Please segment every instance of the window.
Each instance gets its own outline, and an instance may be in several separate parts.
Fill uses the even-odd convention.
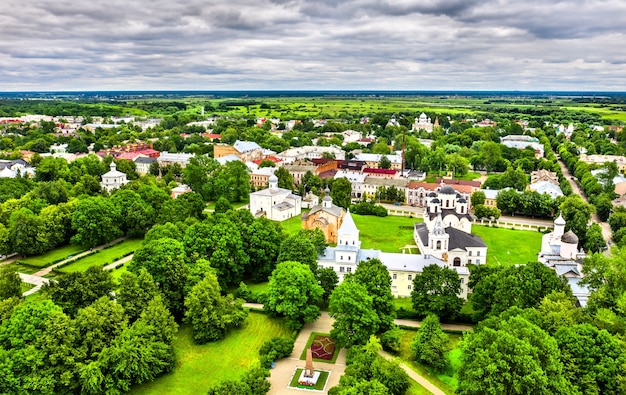
[[[470,256],[472,256],[472,252],[470,249],[468,252],[469,257]]]
[[[437,241],[436,245],[436,249],[441,249],[441,241]]]
[[[411,281],[412,279],[412,275],[408,275],[408,280]]]
[[[461,265],[461,259],[459,257],[455,257],[453,262],[453,266],[457,266],[457,267]]]
[[[476,265],[480,264],[480,259],[476,259],[475,264],[478,264]]]
[[[340,256],[340,260],[343,261],[344,257],[343,259],[343,256]]]
[[[348,256],[348,261],[351,261],[351,256]]]
[[[464,284],[464,278],[460,278],[460,283],[463,284]]]
[[[341,266],[339,271],[341,272],[339,273],[343,273],[345,269],[343,266]]]
[[[477,256],[480,256],[480,251],[477,251]]]
[[[351,269],[353,269],[351,267],[347,267],[347,272],[350,273],[351,273]]]
[[[412,288],[412,285],[408,285],[407,288],[409,290],[413,289]]]

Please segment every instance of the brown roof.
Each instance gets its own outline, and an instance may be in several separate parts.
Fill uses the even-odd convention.
[[[437,178],[436,181],[438,183],[444,183],[448,185],[468,185],[473,187],[480,188],[481,184],[479,181],[462,180],[450,179]]]

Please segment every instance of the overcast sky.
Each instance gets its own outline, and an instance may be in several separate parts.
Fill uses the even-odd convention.
[[[178,90],[299,89],[422,90],[569,90],[626,91],[626,0],[315,0],[2,0],[3,11],[0,15],[0,91],[173,89]]]

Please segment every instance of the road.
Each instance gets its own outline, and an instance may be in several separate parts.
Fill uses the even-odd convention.
[[[586,203],[590,203],[589,202],[586,196],[580,187],[576,179],[570,172],[560,158],[558,161],[561,168],[563,174],[566,178],[572,188],[573,193],[579,195]],[[594,213],[591,219],[592,223],[597,223],[601,226],[604,239],[609,244],[612,234],[609,224],[601,221],[597,214]]]

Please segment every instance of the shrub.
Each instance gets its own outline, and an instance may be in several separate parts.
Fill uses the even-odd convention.
[[[289,356],[292,353],[294,345],[294,338],[274,337],[263,344],[259,351],[260,359],[262,367],[269,368],[273,361]]]
[[[367,202],[362,202],[355,204],[350,207],[351,212],[361,215],[373,215],[381,217],[384,217],[388,215],[388,211],[386,208]]]
[[[396,327],[383,333],[381,339],[381,343],[384,350],[396,353],[400,351],[401,344],[402,338],[402,330]]]

